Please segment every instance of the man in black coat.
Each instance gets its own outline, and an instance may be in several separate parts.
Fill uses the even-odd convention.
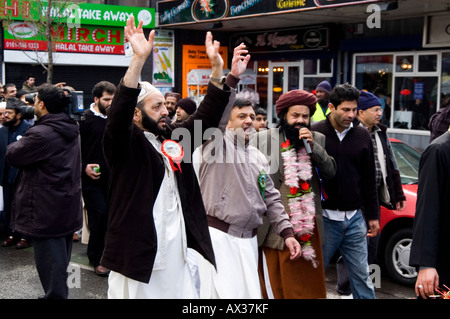
[[[325,120],[313,124],[312,129],[326,135],[326,141],[325,148],[328,154],[335,159],[337,166],[337,172],[332,179],[323,179],[324,190],[326,199],[322,202],[325,239],[323,243],[323,255],[325,268],[338,248],[349,271],[351,290],[355,299],[375,299],[374,286],[369,278],[367,255],[367,236],[376,236],[379,229],[379,206],[376,185],[374,153],[370,135],[365,128],[353,125],[356,114],[359,90],[348,84],[336,85],[330,94],[330,113]]]
[[[37,119],[33,127],[29,128],[23,137],[16,142],[9,145],[7,151],[7,160],[15,167],[19,169],[15,186],[12,207],[11,228],[15,231],[30,236],[33,241],[36,266],[45,294],[44,298],[68,298],[67,271],[71,256],[73,233],[82,228],[81,167],[81,158],[79,132],[77,123],[66,115],[65,111],[68,105],[68,99],[62,90],[53,85],[46,84],[39,87],[34,106]]]
[[[357,110],[358,117],[354,121],[354,125],[363,127],[367,129],[371,135],[376,169],[376,183],[380,205],[392,210],[404,211],[406,204],[406,198],[403,191],[400,175],[397,164],[387,132],[387,127],[379,122],[383,113],[380,101],[373,93],[362,91],[361,90]],[[337,292],[344,295],[350,294],[347,271],[340,257],[337,263],[338,278],[339,276]],[[378,263],[376,259],[379,235],[368,238],[368,261],[369,265]]]
[[[31,240],[26,236],[22,235],[9,229],[11,214],[11,205],[13,194],[14,184],[17,173],[17,168],[13,167],[6,159],[6,151],[8,145],[17,141],[22,137],[31,125],[22,119],[22,115],[21,108],[27,104],[14,97],[7,98],[5,113],[5,116],[3,121],[3,125],[0,129],[0,183],[3,187],[4,219],[4,229],[9,231],[9,237],[1,245],[5,247],[15,245],[19,249],[31,247]]]
[[[107,210],[106,203],[109,175],[108,170],[104,156],[102,142],[107,117],[106,115],[107,109],[111,104],[117,87],[113,83],[106,81],[101,81],[96,84],[92,90],[94,100],[89,109],[85,110],[83,119],[79,123],[80,129],[82,164],[82,189],[84,202],[87,213],[87,218],[89,230],[89,240],[87,248],[87,253],[89,261],[97,275],[104,276],[108,275],[109,270],[99,264],[102,256],[104,247],[104,238],[106,234],[107,220]]]
[[[448,198],[450,191],[450,129],[431,142],[422,154],[419,165],[418,189],[410,258],[410,265],[418,268],[418,275],[415,286],[416,295],[425,298],[438,293],[437,289],[448,291],[443,285],[450,287],[450,206]]]
[[[118,87],[112,104],[109,108],[103,143],[105,156],[110,174],[110,185],[108,193],[108,209],[109,217],[104,251],[101,264],[110,269],[108,298],[193,298],[195,294],[190,276],[187,270],[187,248],[193,248],[214,265],[214,255],[209,234],[206,215],[198,183],[190,158],[196,142],[200,144],[204,141],[195,141],[194,125],[200,127],[198,134],[211,127],[217,127],[232,91],[222,78],[224,63],[219,53],[220,42],[213,41],[211,33],[207,33],[205,43],[206,51],[212,67],[212,73],[205,97],[197,110],[187,121],[180,123],[168,123],[168,110],[164,105],[164,97],[160,91],[147,82],[139,82],[139,77],[145,62],[152,51],[155,31],[151,31],[147,41],[142,30],[142,20],[136,28],[134,19],[131,15],[125,28],[125,34],[134,51],[128,70]],[[249,58],[242,55],[247,52],[242,45],[235,49],[230,73],[226,82],[235,87],[239,76],[245,71]],[[178,132],[191,135],[183,136],[184,158],[173,152],[181,152],[179,144],[169,139]]]

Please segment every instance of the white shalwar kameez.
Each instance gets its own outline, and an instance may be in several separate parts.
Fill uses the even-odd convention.
[[[258,274],[258,250],[257,237],[247,238],[239,238],[226,233],[213,227],[209,227],[210,235],[212,240],[217,269],[202,257],[198,257],[198,266],[200,278],[200,298],[205,299],[262,299],[259,277]]]
[[[152,133],[145,132],[146,137],[161,154],[165,164],[165,175],[155,202],[153,212],[157,236],[158,249],[149,283],[140,282],[124,276],[111,270],[108,281],[109,286],[108,293],[108,299],[189,299],[198,298],[198,293],[195,285],[195,281],[191,274],[188,261],[188,255],[185,226],[182,211],[181,201],[179,195],[176,179],[168,158],[161,153],[161,144]]]

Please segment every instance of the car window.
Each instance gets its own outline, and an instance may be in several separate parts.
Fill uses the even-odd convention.
[[[392,146],[394,155],[396,159],[400,173],[401,179],[402,184],[412,184],[417,183],[418,179],[418,175],[419,163],[421,154],[416,150],[408,145],[400,142],[391,142]]]

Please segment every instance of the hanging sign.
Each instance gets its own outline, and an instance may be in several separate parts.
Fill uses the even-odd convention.
[[[52,42],[54,52],[86,53],[103,54],[113,54],[124,55],[123,36],[123,28],[118,27],[92,26],[87,25],[77,28],[70,28],[66,25],[61,26],[55,26],[51,31],[56,40]],[[4,29],[4,50],[11,50],[34,51],[47,51],[48,47],[48,43],[45,37],[44,30],[30,22],[25,22],[14,22]]]

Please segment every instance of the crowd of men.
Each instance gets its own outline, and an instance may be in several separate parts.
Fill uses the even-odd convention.
[[[66,116],[67,96],[57,84],[35,87],[32,78],[27,77],[24,87],[35,94],[34,101],[35,122],[30,124],[20,117],[25,103],[16,97],[6,97],[3,125],[0,129],[0,176],[3,188],[3,209],[8,236],[3,245],[24,248],[34,245],[36,265],[46,298],[68,298],[67,271],[74,235],[85,223],[89,232],[87,254],[96,274],[108,277],[108,298],[302,298],[326,298],[325,271],[336,251],[340,252],[343,271],[340,275],[348,279],[346,291],[358,299],[375,299],[375,292],[368,271],[379,230],[380,205],[402,211],[406,204],[398,169],[384,124],[380,124],[382,113],[381,101],[374,95],[347,84],[338,84],[333,88],[327,80],[317,84],[316,95],[298,88],[282,94],[276,102],[277,127],[267,128],[267,113],[247,100],[236,99],[236,87],[251,57],[245,45],[240,43],[234,50],[229,75],[223,76],[224,61],[219,53],[219,44],[208,31],[205,38],[205,49],[211,64],[211,75],[206,94],[199,105],[189,97],[182,98],[178,93],[163,94],[148,82],[140,81],[141,71],[153,48],[154,30],[145,38],[140,21],[137,25],[131,15],[123,32],[135,51],[125,75],[117,86],[107,81],[98,82],[92,90],[94,101],[78,123]],[[415,244],[412,256],[413,264],[421,269],[416,286],[417,294],[424,298],[435,293],[441,283],[437,278],[448,278],[448,270],[441,268],[449,253],[441,249],[431,261],[421,250],[423,245]],[[428,223],[425,216],[419,215],[424,224],[414,225],[421,232],[432,230],[441,219],[448,229],[448,217],[440,215],[442,198],[434,198],[435,221]],[[430,170],[437,166],[442,177],[449,176],[448,168],[420,162]],[[449,131],[436,140],[447,148]],[[424,190],[419,193],[418,204],[431,193]],[[4,85],[5,95],[17,89]],[[438,185],[448,191],[448,180]],[[193,138],[200,129],[203,139]]]

